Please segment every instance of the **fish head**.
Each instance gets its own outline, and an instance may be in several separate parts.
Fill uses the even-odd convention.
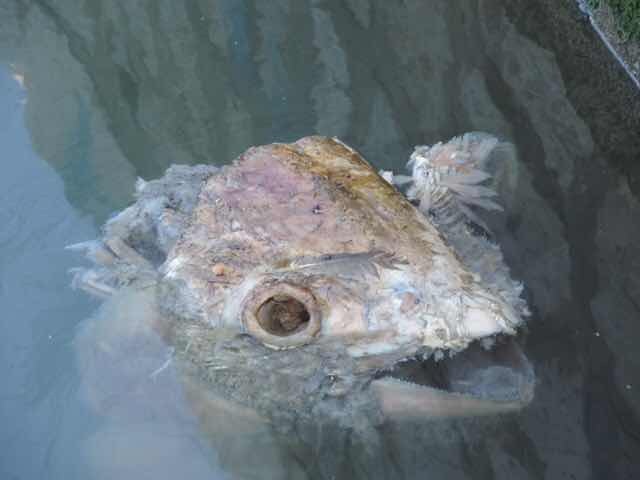
[[[379,352],[412,352],[421,347],[436,349],[462,349],[474,340],[500,333],[512,333],[521,320],[509,305],[482,287],[430,222],[393,187],[383,180],[358,153],[336,140],[310,136],[291,145],[277,144],[250,149],[234,163],[206,181],[188,227],[170,252],[163,268],[164,278],[178,286],[177,306],[212,326],[231,327],[249,333],[269,347],[285,349],[320,340],[353,343],[353,355],[373,355]]]
[[[163,328],[178,356],[228,396],[265,410],[313,410],[309,404],[327,396],[375,398],[384,409],[430,415],[452,399],[465,397],[429,387],[417,394],[414,385],[399,381],[409,379],[406,366],[432,359],[434,354],[452,356],[479,340],[514,334],[523,319],[510,303],[483,286],[480,278],[468,268],[434,225],[394,187],[383,179],[357,152],[334,138],[308,137],[291,144],[275,144],[251,148],[230,165],[215,171],[200,172],[199,181],[167,179],[139,184],[138,203],[107,224],[105,246],[116,257],[128,257],[135,271],[154,270],[159,292],[158,301],[167,318]],[[496,371],[499,381],[516,385],[499,403],[506,408],[529,400],[530,393],[519,395],[531,377],[526,363],[517,352]],[[496,374],[488,379],[475,373],[482,361],[472,355],[456,369],[462,385],[475,375],[472,385],[482,385],[495,391]],[[443,409],[450,414],[500,411],[481,394],[469,397],[479,405]],[[167,189],[183,200],[169,205]],[[147,251],[159,251],[153,262]],[[502,373],[517,370],[515,377]]]

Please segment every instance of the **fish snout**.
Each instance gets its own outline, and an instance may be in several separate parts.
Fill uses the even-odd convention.
[[[511,334],[515,334],[515,329],[522,321],[520,316],[512,306],[497,296],[483,293],[471,296],[465,295],[462,302],[463,306],[463,320],[460,326],[462,331],[462,336],[472,339],[476,339],[488,337],[502,333]]]

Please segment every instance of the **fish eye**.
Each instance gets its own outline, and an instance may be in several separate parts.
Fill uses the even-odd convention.
[[[319,331],[321,324],[321,311],[315,298],[309,290],[286,282],[269,282],[257,286],[249,294],[245,300],[242,312],[242,322],[247,332],[267,346],[276,349],[284,349],[298,346],[311,342]]]

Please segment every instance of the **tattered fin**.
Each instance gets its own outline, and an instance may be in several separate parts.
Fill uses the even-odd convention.
[[[154,270],[154,266],[150,262],[122,240],[121,238],[115,236],[104,239],[104,242],[119,258],[133,265],[150,270]]]
[[[138,177],[136,181],[135,186],[136,195],[141,195],[149,183],[140,177]]]
[[[84,253],[87,258],[93,262],[102,265],[110,265],[116,261],[116,257],[110,249],[99,240],[91,240],[66,246],[65,249],[73,251],[78,251]]]
[[[446,178],[447,182],[462,184],[475,184],[480,183],[487,180],[493,176],[488,173],[478,169],[472,169],[467,172],[463,173],[457,173],[449,175]]]
[[[109,298],[115,294],[116,290],[115,288],[99,280],[99,277],[95,271],[81,268],[75,268],[70,270],[73,275],[71,284],[72,288],[83,290],[90,294],[103,299]]]
[[[475,164],[482,163],[495,148],[499,142],[497,138],[488,136],[486,138],[475,144],[471,151],[473,160]]]
[[[379,175],[390,184],[400,186],[408,183],[413,181],[413,177],[405,175],[396,175],[393,171],[379,170]]]
[[[487,210],[504,211],[503,207],[494,201],[487,198],[481,198],[466,197],[461,199],[461,201],[467,204],[475,205],[483,208]]]
[[[474,212],[468,207],[460,202],[458,202],[458,208],[463,215],[470,221],[474,223],[490,234],[491,230],[485,222]]]
[[[394,175],[393,178],[393,184],[398,185],[403,185],[409,183],[413,181],[413,177],[412,176],[402,175]]]
[[[465,197],[492,197],[497,196],[497,193],[493,190],[487,187],[479,185],[465,184],[461,184],[450,181],[446,176],[442,181],[442,185]]]

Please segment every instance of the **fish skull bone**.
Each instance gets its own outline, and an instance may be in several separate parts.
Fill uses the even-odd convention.
[[[185,229],[160,270],[173,295],[167,296],[169,308],[207,324],[248,333],[272,348],[291,348],[313,342],[342,342],[354,357],[387,354],[411,356],[423,348],[461,350],[474,340],[500,333],[512,333],[522,320],[509,304],[483,287],[449,246],[433,224],[384,179],[356,152],[335,139],[308,137],[291,144],[275,144],[251,148],[235,162],[206,179]],[[288,312],[293,318],[288,327],[274,324]]]

